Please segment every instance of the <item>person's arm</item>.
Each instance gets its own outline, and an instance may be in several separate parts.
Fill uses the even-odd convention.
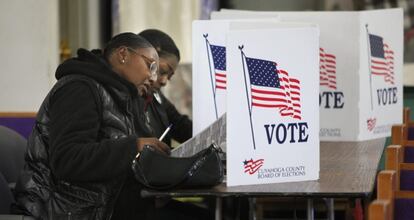
[[[99,129],[101,125],[100,105],[97,105],[95,96],[90,85],[83,82],[73,82],[59,89],[52,98],[50,109],[50,161],[53,174],[59,179],[78,182],[83,181],[99,181],[114,178],[130,169],[131,162],[134,156],[137,152],[137,136],[131,136],[114,140],[108,139],[99,140]]]
[[[192,137],[192,122],[187,115],[183,115],[177,111],[177,110],[173,104],[161,93],[160,94],[160,95],[162,99],[162,105],[165,110],[166,111],[169,122],[173,125],[170,132],[172,138],[176,140],[181,143],[184,142]]]

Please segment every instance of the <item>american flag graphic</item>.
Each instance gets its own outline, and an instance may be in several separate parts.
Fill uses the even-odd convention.
[[[320,47],[320,86],[325,86],[332,89],[336,90],[336,56],[332,54],[326,53],[324,49]]]
[[[371,131],[375,128],[376,122],[376,118],[369,118],[367,121],[367,128],[370,132]]]
[[[256,160],[250,159],[251,160],[246,160],[243,162],[244,166],[244,172],[249,174],[251,175],[258,171],[259,168],[263,166],[264,160],[265,159],[260,159]]]
[[[392,85],[394,84],[394,54],[393,50],[389,46],[389,45],[383,42],[383,38],[377,35],[369,34],[369,39],[371,55],[371,74],[384,77],[384,81]]]
[[[216,89],[221,89],[225,90],[226,88],[226,49],[224,46],[210,45],[212,55],[215,73],[215,85]]]
[[[267,108],[278,108],[281,115],[301,120],[300,86],[300,82],[299,80],[289,76],[288,72],[284,70],[278,70],[275,62],[264,60],[246,57],[247,68],[250,76],[252,106]]]

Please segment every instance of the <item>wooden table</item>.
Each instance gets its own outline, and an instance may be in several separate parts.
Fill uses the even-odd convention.
[[[304,197],[309,198],[308,207],[308,219],[313,219],[313,209],[312,198],[322,197],[323,198],[358,198],[369,199],[373,191],[376,176],[381,156],[384,148],[385,138],[367,141],[357,142],[321,142],[320,149],[320,179],[316,181],[310,181],[253,185],[228,187],[223,183],[213,188],[199,189],[187,189],[167,191],[161,191],[143,190],[141,193],[143,197],[147,197],[170,196],[175,197],[214,196],[218,198],[230,196],[263,197],[263,196],[280,197]],[[333,218],[333,210],[331,210],[329,215]],[[216,213],[216,219],[221,218],[217,212]]]

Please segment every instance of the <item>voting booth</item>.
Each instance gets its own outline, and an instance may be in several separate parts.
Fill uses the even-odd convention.
[[[319,97],[313,97],[319,100],[320,125],[319,138],[324,141],[358,141],[390,136],[391,128],[393,124],[401,123],[402,117],[403,94],[402,86],[403,48],[403,9],[388,9],[382,10],[351,12],[259,12],[228,10],[213,12],[212,19],[241,19],[247,15],[251,18],[257,15],[261,17],[266,16],[277,16],[281,22],[308,22],[317,24],[320,29],[320,41],[319,54],[320,58]]]
[[[282,25],[267,29],[244,29],[240,26],[232,28],[231,23],[226,42],[228,67],[227,102],[227,182],[228,186],[237,185],[314,180],[319,178],[319,116],[313,113],[318,111],[318,105],[311,97],[317,96],[318,77],[319,67],[318,61],[319,31],[317,27],[312,25],[300,25],[292,26]]]
[[[319,30],[316,25],[259,21],[228,21],[197,21],[193,23],[193,84],[194,114],[194,125],[201,122],[208,126],[208,120],[213,120],[226,112],[226,148],[227,186],[313,180],[319,179],[319,125],[318,102],[314,97],[318,97],[319,71]]]
[[[210,125],[226,112],[226,85],[227,79],[226,50],[225,46],[226,36],[230,21],[220,20],[218,21],[194,21],[192,35],[193,47],[193,82],[192,86],[193,104],[193,118],[195,119],[193,123],[193,134],[197,134]]]
[[[193,100],[192,104],[193,114],[193,134],[198,134],[222,116],[226,111],[227,106],[226,97],[227,72],[226,51],[226,34],[229,29],[230,21],[236,22],[238,20],[220,20],[216,21],[208,20],[193,21],[192,39],[193,43],[192,47],[193,53],[193,67],[192,72],[195,73],[192,77],[193,83],[192,88]],[[272,19],[267,16],[254,16],[259,18],[242,21],[244,27],[253,27],[257,28],[258,26],[267,27],[272,24],[278,23],[277,16],[271,15]]]

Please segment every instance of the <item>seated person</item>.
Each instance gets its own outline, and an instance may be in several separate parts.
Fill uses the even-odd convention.
[[[68,59],[57,68],[56,73],[57,82],[44,100],[38,112],[36,122],[28,142],[28,147],[25,159],[25,167],[16,185],[16,195],[17,205],[14,210],[41,219],[146,219],[153,203],[139,197],[140,187],[133,177],[131,163],[136,154],[142,150],[144,145],[148,145],[165,154],[169,154],[169,147],[155,138],[148,138],[148,133],[140,128],[139,114],[142,114],[133,103],[143,102],[138,94],[137,88],[150,89],[152,82],[156,80],[159,60],[157,52],[148,41],[134,33],[122,33],[112,38],[105,47],[103,57],[83,49],[79,49],[76,58]]]
[[[185,115],[180,114],[175,107],[164,95],[161,91],[161,87],[165,87],[174,74],[180,60],[180,52],[172,38],[162,31],[154,29],[147,29],[138,34],[150,42],[154,47],[158,53],[160,61],[159,72],[157,79],[152,86],[152,90],[145,94],[139,94],[146,98],[146,104],[138,108],[144,109],[145,115],[142,120],[146,120],[146,128],[152,131],[153,136],[160,137],[168,126],[172,125],[171,129],[162,141],[171,146],[171,138],[180,143],[184,142],[192,137],[192,121]],[[156,200],[157,208],[154,213],[157,213],[157,218],[164,219],[172,219],[179,216],[177,219],[213,219],[213,212],[189,203],[184,203],[166,198]],[[186,215],[181,214],[180,210],[186,211]]]
[[[157,79],[153,85],[152,94],[147,94],[148,105],[143,107],[146,109],[146,118],[147,124],[153,131],[154,136],[160,137],[165,130],[170,125],[172,125],[171,130],[163,140],[166,144],[171,145],[171,138],[180,143],[184,142],[192,137],[192,121],[185,115],[180,114],[175,107],[164,95],[161,91],[161,87],[165,87],[174,74],[180,60],[180,52],[172,38],[162,31],[154,29],[148,29],[139,33],[138,35],[142,36],[152,44],[158,53],[160,62],[159,69],[159,74]]]

